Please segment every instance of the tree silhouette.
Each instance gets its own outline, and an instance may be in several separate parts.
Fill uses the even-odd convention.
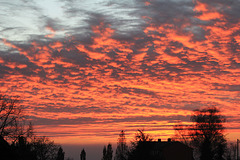
[[[229,143],[228,146],[226,153],[226,160],[236,160],[237,156],[237,145],[234,143]]]
[[[107,153],[106,146],[104,146],[103,151],[103,155],[102,160],[106,160],[107,158],[106,157]]]
[[[12,149],[13,149],[15,153],[14,153],[18,160],[29,160],[36,159],[36,155],[34,151],[33,151],[31,147],[31,143],[28,142],[26,137],[20,136],[16,142],[17,143],[12,144]]]
[[[35,152],[36,156],[36,160],[55,160],[57,157],[59,149],[59,146],[55,144],[54,143],[54,142],[49,140],[49,138],[45,137],[34,137],[34,138],[31,143],[32,150]]]
[[[112,145],[110,144],[109,143],[106,150],[106,146],[104,146],[103,151],[103,155],[102,160],[112,160],[113,154]]]
[[[150,148],[147,147],[148,142],[151,142],[153,139],[150,135],[145,133],[144,130],[138,130],[136,134],[135,133],[135,137],[134,141],[131,142],[131,147],[128,158],[130,160],[147,160],[152,158],[150,154]]]
[[[226,141],[225,137],[223,133],[224,129],[223,124],[226,120],[224,117],[219,114],[220,111],[215,107],[210,107],[203,109],[199,110],[195,110],[193,116],[192,114],[191,119],[194,124],[186,127],[180,126],[175,126],[175,130],[179,130],[178,131],[178,133],[183,133],[186,135],[181,135],[181,138],[186,137],[183,139],[189,139],[190,143],[189,144],[195,149],[196,149],[199,154],[199,156],[200,160],[223,160],[223,156],[226,150]],[[184,130],[186,131],[184,132],[179,132],[179,131]]]
[[[127,145],[124,131],[122,130],[119,135],[117,146],[117,147],[114,160],[127,160],[128,156],[128,147]]]
[[[61,148],[60,146],[58,151],[56,160],[64,160],[64,157],[65,153],[63,151],[62,146]]]
[[[0,155],[0,159],[4,159],[13,160],[17,159],[20,160],[64,160],[64,153],[61,147],[55,144],[46,137],[38,137],[34,135],[33,128],[31,122],[26,130],[25,125],[25,117],[23,113],[23,109],[21,105],[19,105],[19,98],[13,98],[0,94]],[[9,142],[13,143],[10,146]]]
[[[84,149],[81,151],[80,158],[82,160],[86,160],[86,153]]]
[[[18,105],[19,101],[19,99],[17,98],[13,98],[5,96],[1,94],[0,95],[0,136],[14,139],[16,140],[19,136],[23,134],[23,117],[24,119],[23,113],[23,109],[21,105]]]
[[[107,160],[112,160],[113,154],[112,145],[110,144],[108,144],[107,149],[107,155],[106,153]]]

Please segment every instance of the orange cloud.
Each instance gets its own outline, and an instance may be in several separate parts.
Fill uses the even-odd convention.
[[[80,37],[64,37],[68,40],[60,40],[52,39],[29,41],[24,45],[5,39],[3,41],[5,45],[18,54],[2,54],[0,60],[2,72],[1,87],[2,92],[13,95],[22,95],[23,105],[28,107],[27,111],[29,115],[36,124],[36,131],[43,135],[56,137],[58,143],[80,143],[79,138],[85,143],[103,143],[108,140],[115,142],[117,133],[116,128],[127,130],[127,137],[132,137],[137,129],[144,128],[155,137],[167,138],[175,132],[172,127],[178,120],[182,120],[184,124],[190,124],[188,117],[192,114],[192,110],[206,106],[216,105],[222,110],[224,114],[233,116],[227,126],[233,137],[239,135],[231,126],[237,127],[239,97],[240,71],[239,67],[240,60],[238,55],[240,40],[238,35],[239,25],[226,21],[224,13],[205,3],[197,2],[193,13],[198,16],[182,18],[176,17],[172,19],[159,16],[155,18],[152,14],[141,16],[144,20],[149,20],[139,28],[143,30],[133,34],[127,31],[129,37],[124,39],[117,33],[121,32],[116,28],[103,22],[96,25],[91,24],[91,37],[86,41]],[[206,21],[216,20],[214,24],[205,22],[191,24],[192,19],[196,20],[196,18]],[[50,32],[46,37],[53,37],[57,32],[47,26],[46,30]],[[150,2],[146,2],[147,8],[151,7]],[[51,130],[47,129],[51,124]]]
[[[209,6],[208,4],[199,2],[198,0],[195,6],[194,11],[195,11],[197,12],[201,14],[195,17],[201,20],[208,21],[210,20],[223,18],[223,15],[218,12],[217,11],[215,8]]]
[[[4,63],[5,62],[0,56],[0,63]]]
[[[201,15],[195,17],[201,20],[207,21],[215,19],[218,19],[223,17],[220,13],[216,12],[206,12],[208,13],[204,13]]]
[[[208,10],[208,5],[204,3],[202,3],[198,1],[197,0],[195,7],[194,6],[194,11],[201,12],[207,12]]]
[[[145,3],[145,6],[148,6],[152,4],[148,1],[143,2]]]
[[[45,28],[48,32],[49,30],[52,34],[45,35],[45,37],[49,38],[53,38],[55,36],[56,32],[52,27],[48,26]]]
[[[55,42],[49,45],[52,49],[58,50],[60,52],[63,47],[63,44],[60,42]]]

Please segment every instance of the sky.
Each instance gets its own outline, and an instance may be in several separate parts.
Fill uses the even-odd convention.
[[[0,85],[1,93],[12,96],[20,96],[21,102],[38,135],[45,135],[51,137],[55,142],[66,145],[92,145],[112,143],[116,143],[119,132],[124,129],[129,141],[138,129],[144,129],[156,139],[160,138],[166,139],[174,135],[173,126],[178,123],[190,124],[190,117],[195,109],[216,106],[227,119],[226,128],[226,135],[229,140],[236,140],[240,135],[239,111],[240,89],[240,0],[148,0],[123,0],[119,2],[112,0],[30,0],[0,0]]]

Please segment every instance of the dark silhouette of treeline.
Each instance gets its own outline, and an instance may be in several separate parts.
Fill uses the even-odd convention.
[[[56,144],[47,137],[42,137],[36,136],[33,129],[33,126],[30,122],[26,129],[26,115],[23,114],[23,107],[19,103],[19,97],[10,97],[0,94],[0,160],[64,160],[64,156],[65,154],[61,146]]]
[[[228,145],[225,135],[223,134],[225,129],[223,125],[226,121],[225,117],[221,115],[219,110],[215,107],[210,107],[199,110],[195,110],[191,117],[192,125],[184,125],[180,123],[174,127],[176,135],[167,141],[162,141],[159,139],[155,142],[151,135],[145,133],[144,130],[138,130],[133,139],[128,146],[127,144],[124,130],[121,131],[118,138],[116,151],[114,157],[111,143],[103,147],[103,154],[101,160],[177,160],[175,159],[184,160],[237,160],[236,151],[236,145],[232,144]],[[23,109],[21,105],[18,105],[19,101],[18,97],[11,98],[0,94],[0,160],[65,160],[65,154],[61,146],[57,145],[46,137],[39,137],[34,134],[33,127],[30,122],[26,129],[26,118],[23,114]],[[85,150],[83,149],[80,154],[80,160],[86,160],[87,154]]]
[[[193,152],[192,148],[189,147],[181,142],[173,141],[169,138],[168,141],[161,141],[159,138],[158,141],[153,141],[153,138],[149,135],[144,132],[144,130],[138,130],[135,136],[133,142],[132,140],[130,146],[127,145],[124,131],[122,130],[119,135],[117,146],[114,158],[114,160],[178,160],[176,159],[182,160],[180,159],[187,160],[193,160]],[[101,160],[112,160],[113,158],[113,153],[111,144],[108,144],[107,149],[104,145],[103,152],[103,156]]]
[[[36,138],[32,141],[28,142],[25,137],[21,136],[14,142],[10,145],[6,140],[5,141],[1,135],[0,138],[0,159],[3,160],[64,160],[64,154],[63,149],[59,146],[48,140],[46,137]]]
[[[215,107],[209,107],[201,109],[194,110],[192,115],[190,119],[193,123],[190,125],[184,125],[180,123],[174,126],[175,132],[176,134],[170,139],[169,137],[168,141],[164,142],[160,139],[157,141],[153,141],[153,139],[150,135],[145,133],[144,130],[138,130],[135,136],[133,141],[131,141],[130,146],[127,145],[124,131],[121,131],[118,138],[117,147],[114,158],[114,160],[194,160],[238,160],[237,153],[237,149],[236,144],[231,143],[227,143],[226,137],[224,134],[225,129],[224,124],[226,122],[226,118],[222,116],[220,110]],[[104,145],[102,160],[112,160],[113,157],[111,144],[108,144],[107,150]]]

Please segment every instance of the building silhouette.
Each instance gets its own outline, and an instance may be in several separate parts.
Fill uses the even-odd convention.
[[[159,141],[140,141],[133,151],[131,151],[129,155],[128,160],[194,160],[193,155],[193,149],[182,143],[177,141],[171,141],[171,139],[168,139],[168,141],[161,141],[161,139],[157,140]]]
[[[173,141],[170,139],[167,140],[169,141],[161,141],[161,139],[158,139],[158,141],[152,141],[146,142],[144,145],[146,146],[143,148],[147,148],[149,153],[148,153],[151,158],[151,160],[194,160],[193,155],[193,149],[182,143],[177,141]]]

